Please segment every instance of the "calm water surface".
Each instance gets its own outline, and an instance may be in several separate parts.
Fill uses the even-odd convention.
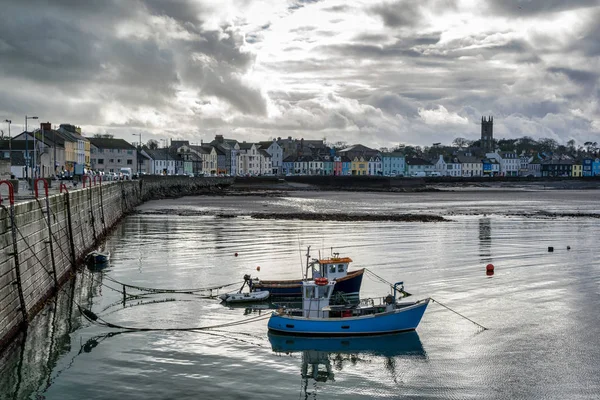
[[[600,390],[600,281],[599,220],[595,218],[533,218],[516,214],[535,214],[540,211],[598,213],[599,192],[503,192],[484,191],[407,195],[351,193],[297,193],[284,198],[238,197],[198,197],[150,202],[139,207],[142,213],[127,217],[106,243],[112,258],[109,270],[81,273],[34,321],[28,335],[0,358],[0,399],[188,399],[207,398],[240,399],[365,399],[377,398],[502,399],[596,399]],[[430,305],[416,333],[377,338],[313,340],[269,336],[266,328],[268,312],[260,308],[228,307],[199,295],[159,294],[131,299],[123,307],[122,287],[112,280],[147,287],[185,289],[239,283],[246,272],[262,278],[299,278],[307,245],[312,245],[313,256],[329,254],[331,248],[354,259],[353,268],[366,267],[389,281],[403,280],[415,299],[430,296],[490,329],[485,331],[436,304]],[[450,223],[313,222],[305,221],[254,220],[246,215],[253,211],[381,212],[424,212],[449,216]],[[249,323],[205,331],[126,332],[88,323],[70,300],[71,296],[110,323],[141,328],[194,328],[245,320]],[[384,284],[364,276],[361,297],[378,297],[388,293]],[[491,262],[497,267],[494,277],[485,275],[485,265]],[[235,219],[214,217],[223,212],[238,215]]]

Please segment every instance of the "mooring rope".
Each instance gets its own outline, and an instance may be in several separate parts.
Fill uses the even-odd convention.
[[[117,280],[108,276],[104,276],[104,278],[124,287],[129,288],[135,289],[141,291],[159,293],[170,293],[193,294],[199,292],[206,292],[220,289],[231,286],[236,285],[243,283],[243,281],[235,282],[212,287],[201,288],[183,289],[171,289],[151,288],[133,285],[124,283]]]
[[[430,298],[432,302],[436,303],[450,311],[454,313],[467,320],[476,325],[484,330],[488,330],[489,329],[485,327],[480,324],[461,314],[447,306],[432,298]]]
[[[208,326],[180,328],[160,328],[138,327],[129,327],[111,323],[104,320],[91,311],[82,307],[77,305],[82,315],[90,322],[102,326],[129,331],[145,332],[152,331],[200,331],[242,325],[263,320],[270,318],[270,314],[256,316],[243,320],[239,320],[226,323]]]

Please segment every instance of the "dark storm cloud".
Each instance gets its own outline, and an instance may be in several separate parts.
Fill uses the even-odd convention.
[[[542,14],[578,9],[588,7],[598,6],[598,0],[488,0],[491,9],[495,12],[513,16],[532,17]]]
[[[590,20],[582,37],[571,43],[571,46],[576,49],[581,49],[585,55],[591,57],[595,57],[600,56],[600,23],[597,21],[600,21],[600,9],[592,14]]]
[[[176,87],[187,82],[201,94],[219,97],[241,111],[264,115],[266,106],[259,90],[248,87],[240,78],[253,63],[254,57],[239,50],[244,42],[242,37],[224,26],[221,31],[204,31],[201,26],[203,8],[196,1],[134,0],[130,2],[57,0],[52,2],[34,0],[29,2],[13,1],[3,4],[0,19],[0,79],[20,79],[33,84],[51,86],[57,91],[75,90],[79,93],[88,89],[96,92],[96,102],[106,101],[123,105],[166,107],[177,96]],[[189,38],[169,37],[167,31],[137,31],[137,26],[147,26],[149,16],[167,17],[183,32],[188,32]],[[200,55],[192,63],[208,63],[199,69],[207,68],[208,73],[186,74],[186,55]],[[132,24],[131,35],[117,35],[118,28],[126,28]],[[31,5],[37,7],[36,12],[30,10]]]
[[[393,115],[397,114],[414,117],[418,114],[418,110],[419,104],[406,98],[393,93],[385,92],[387,93],[378,93],[371,96],[367,99],[367,103],[389,114]]]
[[[392,57],[420,57],[423,53],[403,45],[400,41],[395,43],[390,45],[355,44],[332,45],[322,46],[318,46],[315,50],[329,54],[334,54],[342,56],[351,57],[362,59],[370,59]]]
[[[413,27],[422,22],[423,16],[423,10],[427,8],[435,10],[436,14],[441,14],[446,11],[456,9],[456,0],[423,0],[419,1],[405,0],[396,0],[398,1],[380,3],[375,5],[370,8],[370,13],[381,17],[385,25],[392,28]]]
[[[200,16],[203,10],[199,2],[191,0],[142,0],[144,4],[147,8],[150,14],[166,16],[182,22],[196,23],[201,22]]]
[[[561,74],[565,76],[574,82],[578,84],[586,87],[593,86],[598,83],[599,74],[595,72],[591,72],[577,69],[555,67],[548,68],[548,72],[556,74]]]
[[[370,9],[372,13],[381,17],[385,25],[392,28],[403,27],[412,27],[418,24],[422,16],[421,7],[419,2],[412,2],[398,1],[391,3],[385,3],[374,6]]]

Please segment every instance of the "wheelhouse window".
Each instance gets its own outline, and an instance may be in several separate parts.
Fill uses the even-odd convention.
[[[339,264],[338,267],[338,272],[344,272],[345,270],[345,264]]]
[[[335,273],[336,271],[336,265],[334,264],[330,264],[329,267],[329,272],[331,273]]]
[[[315,288],[311,286],[305,288],[305,298],[314,298],[314,290]]]

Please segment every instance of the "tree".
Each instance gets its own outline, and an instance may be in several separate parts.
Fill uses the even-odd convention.
[[[147,146],[150,150],[154,150],[158,149],[159,144],[158,141],[154,140],[155,139],[151,139],[147,141]]]
[[[553,152],[557,149],[558,145],[557,141],[553,139],[547,138],[545,138],[538,141],[540,151],[547,152]]]
[[[567,142],[567,146],[569,150],[572,154],[574,154],[576,150],[575,147],[575,141],[576,140],[572,139]]]
[[[460,148],[464,148],[470,146],[471,142],[465,138],[460,137],[456,137],[452,142],[453,146]]]
[[[98,133],[93,135],[94,138],[113,139],[114,137],[114,135],[106,133],[102,134]]]

